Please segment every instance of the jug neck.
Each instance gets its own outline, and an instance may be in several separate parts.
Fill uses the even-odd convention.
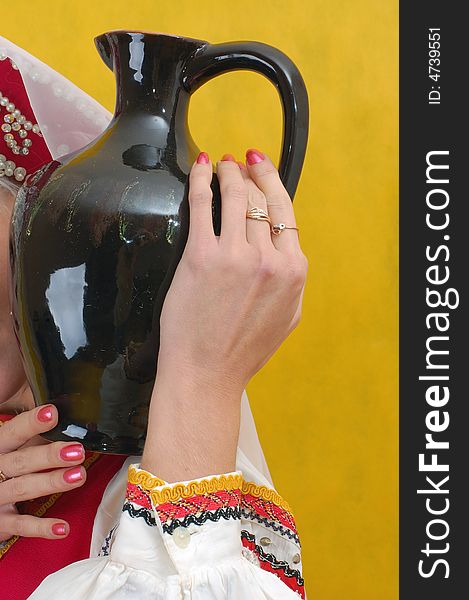
[[[140,32],[113,31],[97,37],[95,43],[105,63],[114,71],[117,87],[115,117],[141,117],[146,114],[162,119],[170,125],[174,118],[187,118],[188,102],[189,96],[182,86],[182,74],[186,62],[197,49],[204,46],[207,42],[174,36]]]

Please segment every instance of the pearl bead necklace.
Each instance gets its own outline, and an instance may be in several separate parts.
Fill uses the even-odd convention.
[[[29,154],[29,149],[34,142],[28,136],[30,132],[42,137],[39,125],[28,120],[8,97],[4,96],[0,90],[0,120],[4,120],[1,127],[7,147],[10,148],[13,154],[25,156]],[[15,177],[16,181],[21,182],[25,179],[26,173],[26,169],[22,167],[18,167],[14,161],[7,159],[5,155],[0,154],[0,177],[5,176]],[[21,139],[21,146],[15,138],[15,133]],[[6,109],[6,114],[1,118],[2,107]]]
[[[13,69],[21,71],[22,76],[26,75],[31,80],[45,86],[50,86],[53,94],[56,98],[61,98],[72,106],[83,115],[85,119],[101,130],[108,126],[109,119],[104,112],[78,92],[62,78],[55,78],[51,73],[36,66],[13,51],[9,52],[7,48],[0,47],[0,61],[9,60]],[[4,138],[8,146],[14,154],[27,155],[32,142],[28,137],[30,131],[43,137],[38,125],[21,119],[22,115],[18,110],[19,120],[15,115],[16,107],[13,112],[4,116],[3,122],[0,114],[0,124],[9,125],[11,129],[1,127],[4,134]],[[23,181],[26,175],[25,169],[21,168],[18,172],[14,161],[1,160],[4,155],[0,154],[0,177],[8,174],[13,167],[14,178],[18,181]],[[56,149],[56,155],[61,156],[70,152],[69,145],[61,144]],[[11,103],[9,99],[3,104],[4,97],[0,91],[0,111]],[[15,139],[14,134],[18,134],[22,141],[21,147]],[[44,135],[47,133],[47,124],[43,124]],[[6,161],[11,166],[6,169]],[[13,121],[9,115],[15,116]]]

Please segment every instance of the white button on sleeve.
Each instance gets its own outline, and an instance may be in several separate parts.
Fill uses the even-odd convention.
[[[182,526],[175,529],[173,533],[173,538],[174,542],[178,548],[182,549],[187,548],[190,542],[190,534],[187,528]]]

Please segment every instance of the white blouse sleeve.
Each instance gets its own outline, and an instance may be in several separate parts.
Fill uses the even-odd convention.
[[[283,600],[304,598],[304,588],[299,567],[300,557],[298,540],[289,508],[274,490],[245,480],[241,471],[190,481],[168,484],[135,464],[129,464],[126,495],[120,519],[103,546],[103,555],[74,563],[47,577],[31,596],[30,600],[64,599],[69,600],[182,600],[232,600],[247,599]],[[287,560],[281,560],[270,551],[281,552]]]

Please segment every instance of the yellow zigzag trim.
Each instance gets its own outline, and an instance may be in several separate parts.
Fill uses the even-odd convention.
[[[155,490],[151,491],[151,500],[154,505],[161,504],[167,502],[176,502],[184,498],[188,498],[197,495],[203,495],[225,490],[229,491],[235,489],[241,489],[243,481],[242,475],[223,475],[209,479],[204,479],[186,484],[177,484],[171,487],[165,487],[160,490]]]
[[[253,482],[249,482],[243,481],[242,494],[244,495],[249,494],[256,497],[272,502],[278,506],[284,509],[292,515],[292,511],[286,500],[281,496],[273,489],[265,486],[258,485]]]
[[[148,472],[142,469],[138,469],[132,465],[128,466],[128,478],[130,483],[139,485],[149,492],[153,505],[161,504],[165,502],[176,502],[181,499],[190,497],[196,495],[208,494],[223,490],[241,489],[242,494],[248,494],[272,502],[285,510],[291,514],[292,512],[288,503],[273,489],[250,482],[246,482],[241,475],[223,475],[208,479],[204,479],[186,484],[177,484],[173,486],[168,486],[166,482],[152,475]],[[162,489],[153,489],[158,487]]]
[[[196,495],[208,494],[223,490],[241,489],[243,481],[242,476],[237,474],[223,475],[208,479],[170,486],[164,481],[152,475],[148,472],[144,470],[139,470],[132,465],[128,466],[128,478],[130,483],[141,485],[145,490],[149,491],[153,505],[161,504],[165,502],[173,502]],[[162,489],[154,489],[158,487]]]
[[[130,464],[128,467],[128,481],[133,484],[139,485],[147,491],[151,491],[155,487],[162,486],[166,484],[166,482],[159,478],[153,476],[148,472],[142,469],[137,469],[134,465]]]

